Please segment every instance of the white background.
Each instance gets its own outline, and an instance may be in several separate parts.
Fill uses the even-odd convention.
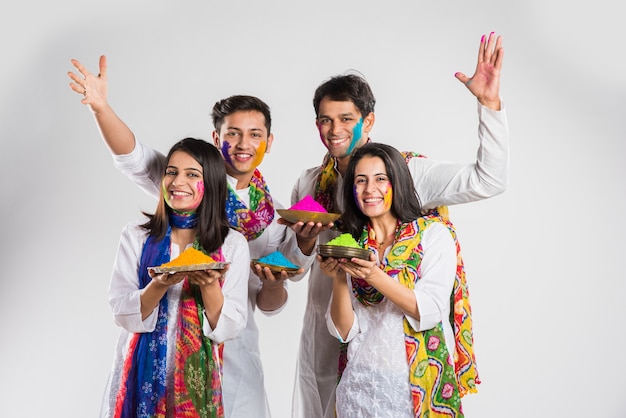
[[[377,99],[374,140],[443,160],[472,162],[476,153],[476,100],[453,75],[457,70],[472,75],[481,34],[496,31],[504,36],[505,56],[501,91],[508,110],[511,136],[511,176],[507,192],[489,200],[451,208],[465,258],[474,313],[476,349],[482,383],[477,394],[463,398],[467,417],[626,417],[624,394],[624,282],[619,260],[624,258],[625,125],[624,24],[612,1],[574,2],[556,0],[444,2],[392,1],[315,1],[302,5],[292,1],[75,1],[48,2],[42,0],[3,4],[0,14],[0,153],[2,165],[0,331],[0,417],[96,417],[118,332],[105,299],[114,254],[122,226],[156,204],[114,168],[89,111],[68,87],[71,57],[80,60],[96,73],[99,54],[109,57],[110,102],[140,139],[164,152],[184,135],[211,139],[210,109],[217,100],[233,94],[256,94],[272,106],[274,147],[261,166],[275,198],[288,205],[291,186],[303,168],[320,164],[324,152],[314,127],[313,90],[330,76],[355,68],[369,80]],[[267,386],[275,418],[288,417],[307,281],[292,285],[288,308],[276,318],[258,318]]]

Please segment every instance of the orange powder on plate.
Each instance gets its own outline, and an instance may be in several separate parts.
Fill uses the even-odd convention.
[[[302,199],[294,205],[289,208],[289,210],[298,210],[312,212],[320,212],[327,213],[327,210],[309,195],[307,195]]]
[[[200,251],[192,247],[189,247],[182,253],[176,258],[167,263],[162,264],[160,267],[174,267],[192,265],[209,263],[213,263],[216,261],[214,259]]]

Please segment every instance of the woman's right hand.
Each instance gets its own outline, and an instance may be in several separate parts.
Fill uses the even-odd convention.
[[[186,276],[186,272],[164,273],[156,273],[152,268],[148,272],[154,283],[163,287],[169,287],[178,283],[182,281]]]
[[[336,280],[345,281],[346,277],[346,274],[338,260],[338,259],[331,257],[322,257],[317,254],[316,259],[320,266],[320,268],[324,274]]]

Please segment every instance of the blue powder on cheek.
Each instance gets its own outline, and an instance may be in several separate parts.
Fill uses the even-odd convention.
[[[360,118],[358,123],[354,126],[353,131],[353,138],[350,145],[348,150],[347,151],[346,155],[350,155],[354,149],[355,147],[362,137],[363,118]]]
[[[289,268],[298,268],[300,267],[292,263],[279,251],[274,252],[269,254],[257,260],[259,261],[257,262],[273,265]]]

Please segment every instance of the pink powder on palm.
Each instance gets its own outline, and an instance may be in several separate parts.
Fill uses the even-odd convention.
[[[289,210],[298,210],[312,212],[320,212],[327,213],[323,206],[316,201],[309,195],[308,195],[294,205],[289,208]]]

